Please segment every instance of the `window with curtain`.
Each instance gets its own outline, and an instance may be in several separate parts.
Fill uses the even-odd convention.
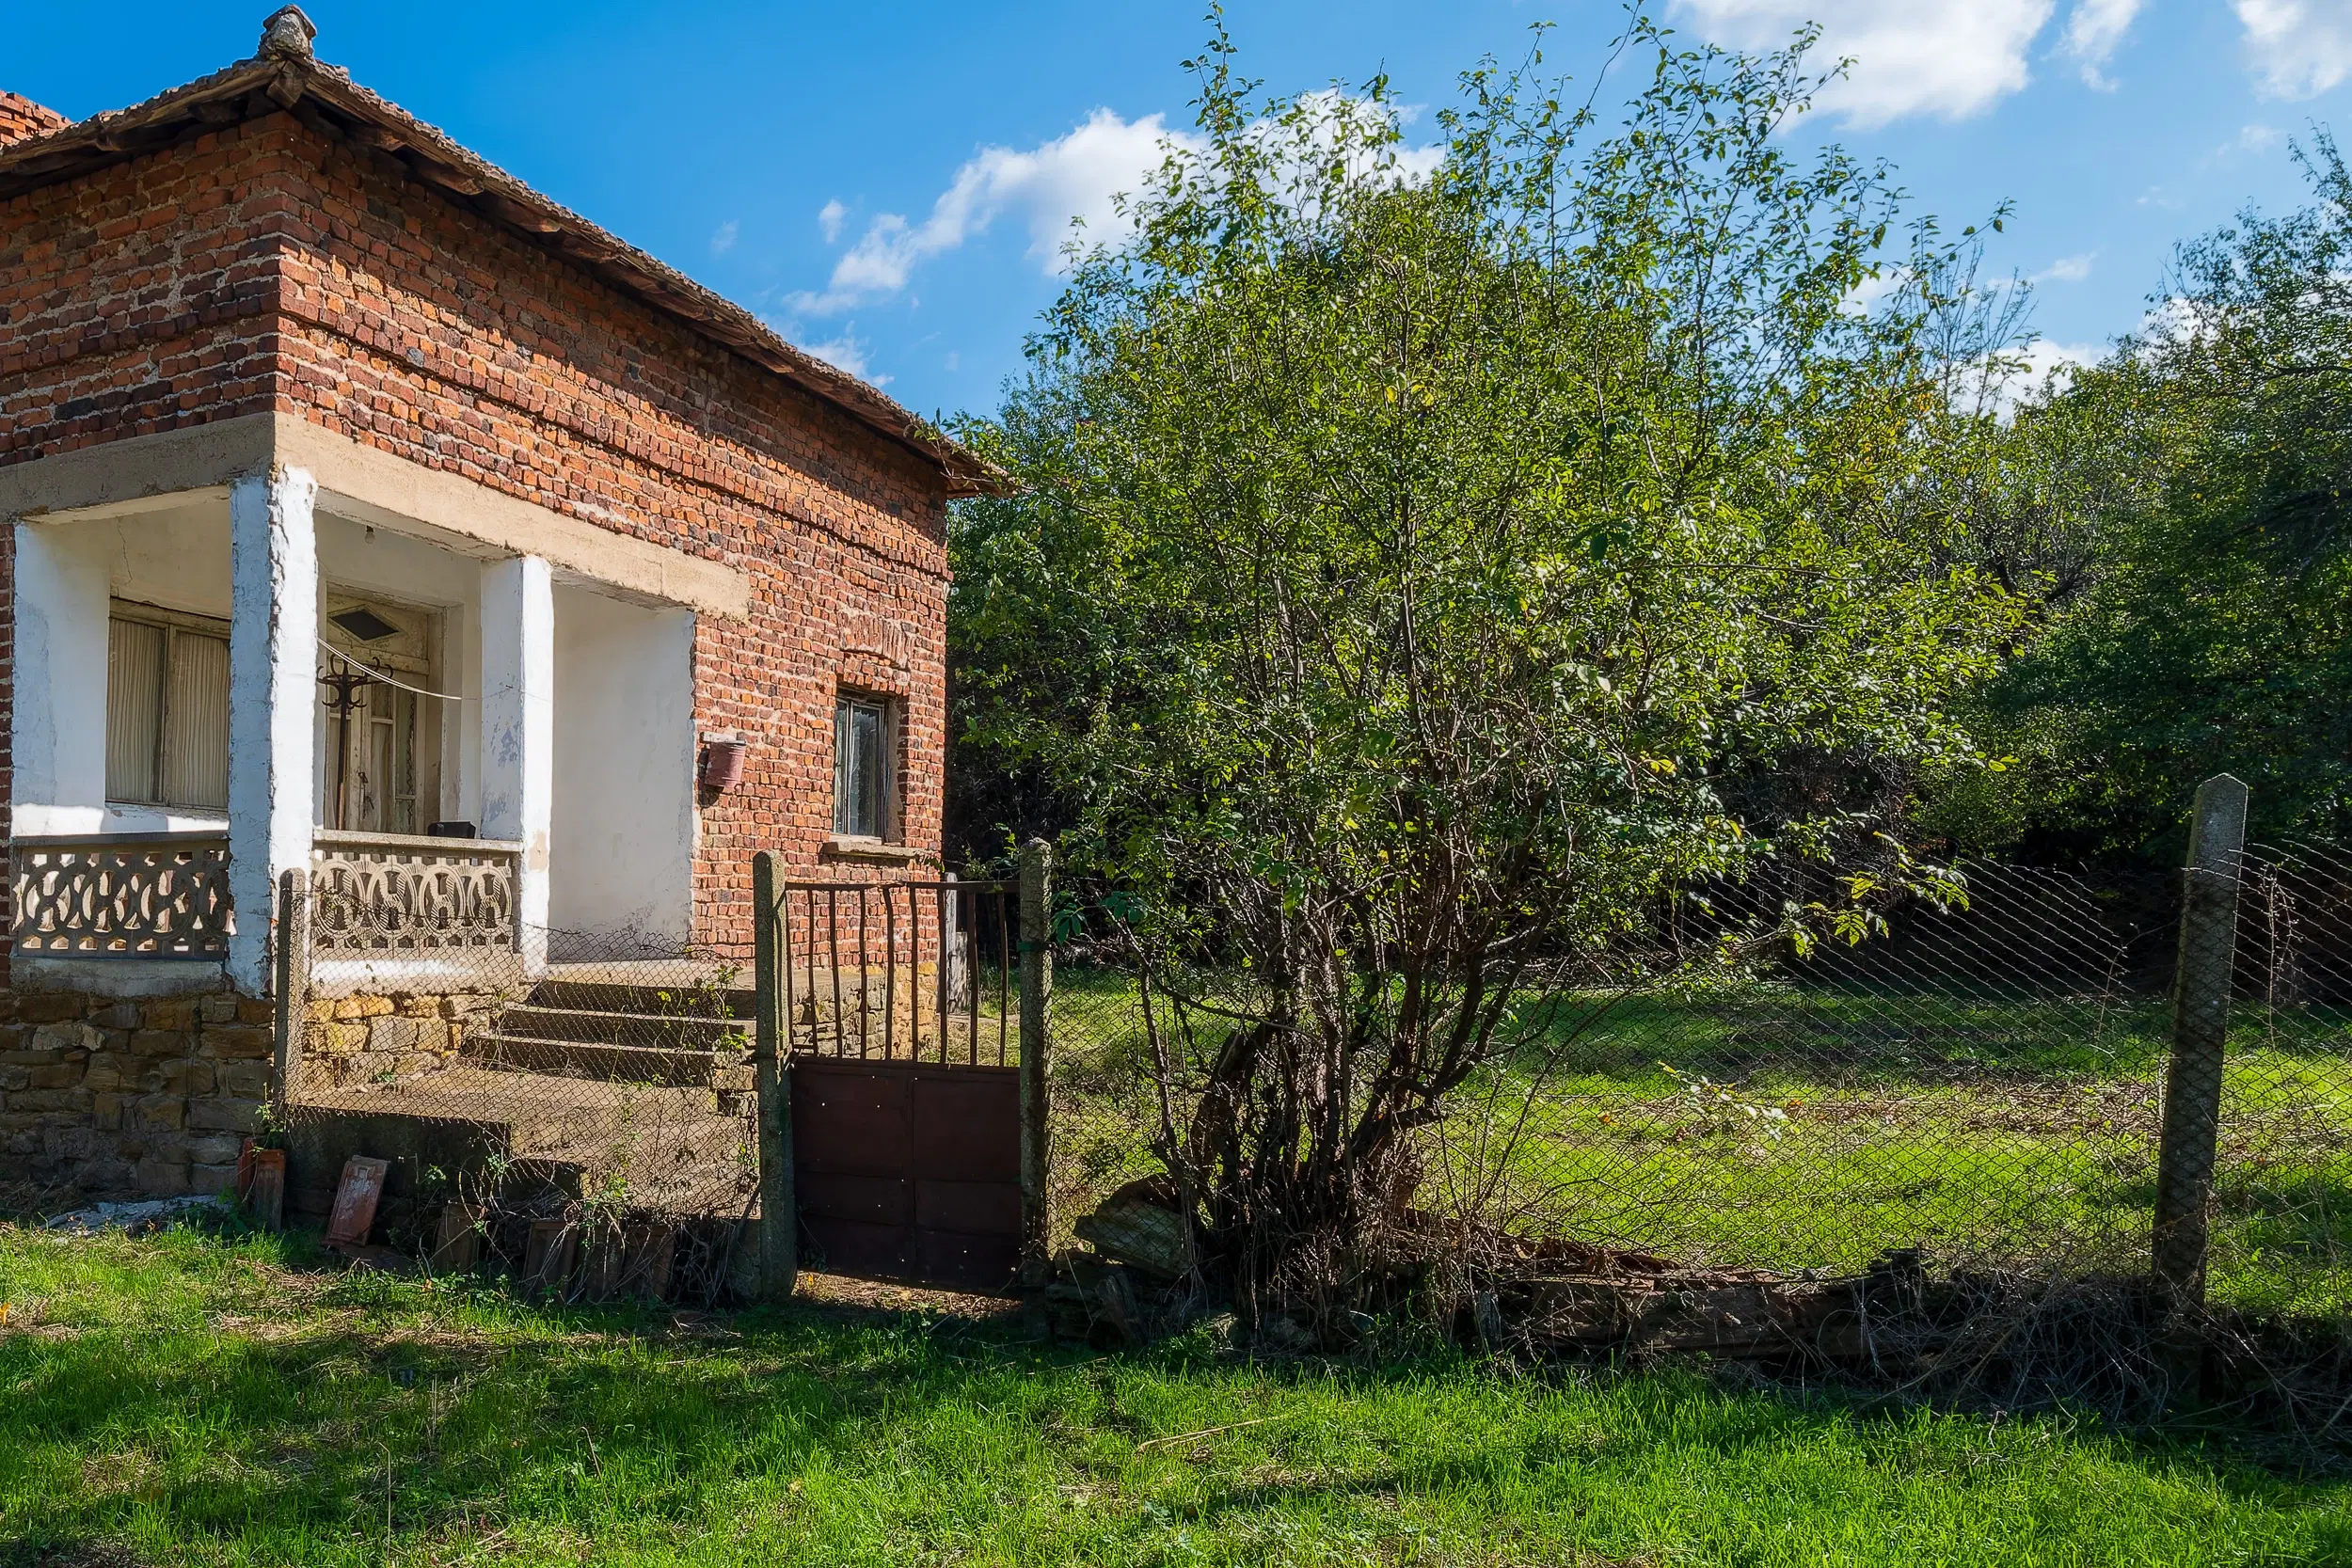
[[[228,804],[229,697],[228,626],[209,619],[118,602],[110,613],[106,727],[106,794],[113,801],[220,811]]]
[[[840,835],[881,839],[891,836],[893,768],[891,764],[892,723],[888,704],[882,700],[844,694],[836,705],[834,832]]]

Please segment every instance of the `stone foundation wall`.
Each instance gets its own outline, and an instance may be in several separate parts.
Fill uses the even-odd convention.
[[[297,1095],[394,1082],[441,1071],[457,1062],[469,1035],[490,1028],[504,999],[494,993],[397,993],[354,995],[309,1002]]]
[[[0,1184],[71,1191],[87,1197],[221,1192],[232,1185],[242,1138],[262,1129],[275,1066],[272,1004],[226,993],[139,1001],[69,993],[0,991]]]

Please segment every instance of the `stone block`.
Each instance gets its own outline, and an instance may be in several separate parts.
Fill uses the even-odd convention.
[[[37,992],[19,996],[18,1017],[24,1022],[38,1024],[62,1022],[80,1019],[87,1006],[87,999],[77,994]]]
[[[234,1158],[224,1164],[196,1164],[189,1167],[189,1191],[194,1195],[214,1196],[233,1191],[237,1166]]]
[[[0,1053],[0,1065],[20,1066],[43,1066],[54,1065],[65,1059],[67,1053],[64,1050],[54,1047],[18,1049]]]
[[[242,1137],[230,1134],[215,1134],[208,1136],[192,1136],[186,1140],[185,1152],[191,1162],[201,1164],[228,1164],[233,1166],[244,1141]]]
[[[80,1058],[54,1065],[28,1069],[29,1088],[35,1090],[59,1090],[72,1088],[84,1081],[87,1069]]]
[[[50,1022],[42,1025],[34,1031],[30,1043],[35,1049],[50,1049],[69,1052],[95,1050],[103,1044],[103,1039],[97,1031],[81,1022]]]
[[[365,1050],[368,1043],[368,1027],[362,1022],[336,1022],[326,1026],[321,1048],[326,1054],[333,1056],[349,1056]]]
[[[99,1131],[113,1132],[121,1128],[125,1105],[129,1102],[129,1097],[119,1093],[97,1092],[93,1094],[89,1118],[91,1126]]]
[[[342,1021],[361,1020],[390,1015],[394,1008],[389,999],[382,996],[353,996],[341,999],[335,1006],[335,1019]]]
[[[213,1092],[216,1079],[215,1064],[197,1059],[180,1058],[160,1064],[158,1073],[161,1092],[178,1096],[201,1095]]]
[[[184,1057],[193,1048],[194,1037],[189,1032],[178,1030],[149,1029],[137,1032],[130,1037],[130,1050],[136,1055],[151,1058]]]
[[[237,1000],[235,1017],[237,1022],[247,1024],[274,1025],[276,1017],[275,1006],[272,1001],[242,997]]]
[[[259,1061],[238,1060],[220,1063],[216,1078],[219,1093],[260,1101],[268,1095],[273,1069],[272,1064]]]
[[[310,1000],[305,1006],[305,1017],[310,1022],[325,1023],[333,1022],[336,1016],[337,1001],[322,998]]]
[[[107,1030],[135,1030],[142,1025],[141,1009],[136,1003],[118,1002],[98,1009],[89,1016],[89,1022],[98,1028]]]
[[[31,1087],[30,1069],[23,1067],[0,1064],[0,1093]]]
[[[199,1036],[199,1054],[218,1059],[245,1058],[266,1059],[275,1054],[274,1031],[246,1025],[230,1025],[216,1027],[206,1027]]]
[[[141,1126],[151,1131],[181,1131],[186,1126],[187,1101],[183,1097],[168,1094],[147,1096],[135,1102],[135,1114]]]
[[[420,1022],[416,1045],[417,1050],[445,1055],[452,1048],[452,1025],[437,1019]]]
[[[146,1029],[184,1033],[195,1030],[199,1021],[198,1004],[194,999],[176,998],[149,1002],[144,1008],[144,1022]]]
[[[262,1119],[262,1105],[255,1101],[222,1097],[207,1097],[188,1101],[187,1124],[190,1129],[222,1131],[249,1133],[259,1131]]]
[[[135,1180],[139,1190],[149,1196],[184,1196],[190,1190],[189,1167],[185,1162],[147,1156],[139,1159],[135,1169]]]
[[[9,1093],[8,1097],[8,1109],[18,1112],[69,1113],[85,1116],[90,1108],[91,1097],[89,1090],[76,1086],[62,1088],[36,1088]]]
[[[93,1091],[119,1091],[135,1084],[141,1075],[144,1064],[136,1057],[126,1053],[102,1051],[89,1055],[83,1083]]]
[[[369,1024],[369,1048],[371,1052],[398,1053],[415,1050],[419,1038],[420,1025],[417,1019],[389,1016],[374,1017]]]
[[[398,1016],[413,1019],[432,1019],[439,1016],[440,998],[430,995],[401,996],[395,1003],[395,1011]]]
[[[239,998],[224,993],[199,998],[199,1018],[206,1024],[226,1024],[237,1022]]]
[[[87,1126],[63,1126],[52,1125],[41,1128],[39,1145],[42,1158],[53,1161],[78,1161],[105,1156],[111,1152],[111,1140],[100,1130]]]

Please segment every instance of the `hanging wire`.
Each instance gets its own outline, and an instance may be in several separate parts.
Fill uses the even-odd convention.
[[[433,691],[400,681],[326,643],[323,639],[317,639],[319,647],[327,654],[364,674],[368,679],[418,695],[443,701],[462,703],[472,700],[463,696]]]

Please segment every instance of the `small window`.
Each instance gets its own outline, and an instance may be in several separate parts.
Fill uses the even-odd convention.
[[[891,835],[893,768],[889,757],[892,728],[888,705],[876,699],[843,696],[836,705],[834,832],[839,835],[881,839]]]
[[[106,730],[106,794],[112,801],[224,811],[228,801],[229,678],[228,627],[215,621],[119,603],[110,616]]]

